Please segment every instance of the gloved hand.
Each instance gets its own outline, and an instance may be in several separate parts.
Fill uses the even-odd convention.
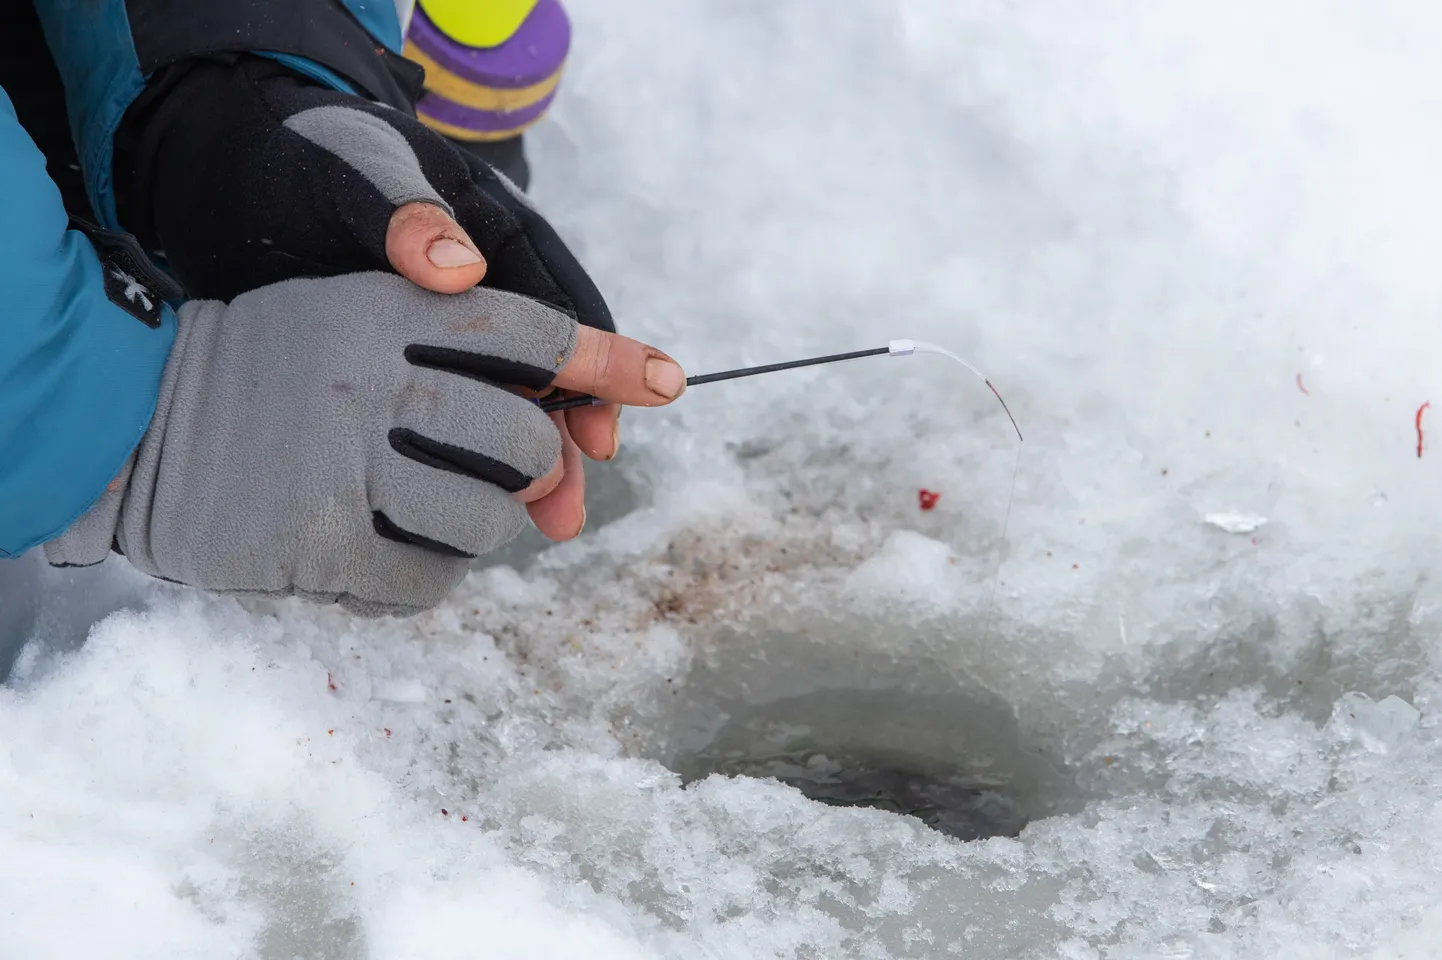
[[[607,306],[596,287],[548,223],[518,190],[483,163],[400,111],[319,86],[272,61],[254,56],[226,56],[186,62],[161,72],[127,114],[116,143],[117,200],[122,225],[151,250],[161,250],[191,297],[225,299],[279,280],[392,268],[427,289],[452,293],[480,283],[542,300],[587,325],[614,330]]]
[[[117,193],[122,224],[152,250],[162,250],[190,296],[229,300],[245,291],[287,279],[392,269],[428,290],[451,294],[480,284],[542,301],[587,326],[614,331],[609,310],[594,284],[545,219],[503,178],[415,120],[395,110],[317,86],[273,61],[245,54],[190,61],[161,70],[129,112],[117,138]],[[558,420],[564,442],[592,459],[609,460],[619,449],[619,406],[607,405],[570,411]],[[584,476],[578,456],[574,468],[554,497],[532,504],[531,516],[542,533],[556,540],[576,535],[584,521]]]
[[[524,499],[542,496],[561,478],[562,438],[553,422],[532,402],[502,385],[540,390],[557,383],[626,403],[655,406],[668,402],[682,372],[660,353],[632,340],[584,328],[553,308],[513,294],[480,288],[454,295],[431,294],[392,274],[366,273],[328,279],[288,281],[242,295],[230,304],[196,300],[183,307],[152,424],[124,473],[96,506],[45,549],[52,564],[96,564],[114,546],[145,573],[213,591],[302,596],[341,603],[364,614],[414,612],[434,605],[465,576],[469,559],[508,542],[525,524]]]

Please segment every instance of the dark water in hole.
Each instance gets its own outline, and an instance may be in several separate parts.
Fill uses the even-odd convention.
[[[937,831],[962,840],[1017,835],[1030,820],[1071,809],[1079,798],[1067,775],[1045,757],[1023,743],[1010,712],[959,697],[908,695],[898,691],[825,691],[757,706],[731,708],[707,744],[671,763],[687,783],[715,775],[773,778],[796,788],[812,800],[836,806],[869,807],[916,818]]]
[[[927,769],[910,760],[823,753],[800,737],[789,752],[770,756],[697,756],[696,764],[706,768],[704,773],[776,779],[803,792],[810,799],[833,806],[868,807],[917,818],[931,828],[964,841],[997,836],[1016,836],[1029,820],[1019,801],[1009,791],[1011,783],[1008,777],[977,775],[958,770]]]

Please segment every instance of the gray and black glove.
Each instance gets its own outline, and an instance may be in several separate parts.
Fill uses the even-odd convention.
[[[568,316],[531,299],[482,287],[451,296],[428,293],[395,275],[367,273],[324,279],[287,281],[244,294],[228,305],[202,300],[184,305],[151,426],[123,475],[95,507],[45,550],[52,564],[93,565],[114,547],[147,574],[205,589],[335,601],[364,614],[413,612],[435,605],[466,575],[468,560],[510,541],[528,521],[524,505],[512,496],[552,470],[561,454],[561,439],[551,420],[533,403],[502,385],[546,389],[574,352],[578,327]]]

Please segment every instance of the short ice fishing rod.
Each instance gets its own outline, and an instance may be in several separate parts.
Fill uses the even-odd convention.
[[[1001,395],[990,381],[972,364],[945,348],[921,341],[901,339],[891,341],[887,346],[852,352],[737,369],[689,377],[686,382],[688,387],[799,368],[855,360],[877,356],[906,357],[920,353],[944,356],[961,364],[983,381],[1000,402],[1020,440],[1022,435],[1015,419]],[[541,409],[548,413],[601,404],[607,402],[590,394],[541,402]]]

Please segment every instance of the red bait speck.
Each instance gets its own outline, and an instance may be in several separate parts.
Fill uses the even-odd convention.
[[[923,488],[918,492],[919,507],[924,512],[928,512],[934,509],[941,496],[940,492],[934,492]]]

